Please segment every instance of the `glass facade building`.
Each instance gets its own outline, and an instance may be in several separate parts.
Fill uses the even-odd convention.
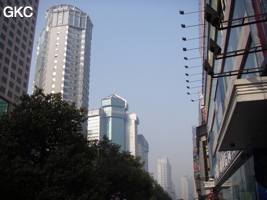
[[[106,115],[106,136],[115,143],[120,145],[121,146],[121,150],[126,150],[126,145],[125,128],[126,116],[126,112],[128,109],[128,105],[126,100],[115,94],[112,95],[105,98],[101,100],[101,105]]]
[[[88,119],[88,129],[87,140],[101,140],[105,136],[114,143],[120,145],[120,150],[130,152],[134,156],[141,156],[141,162],[145,162],[144,163],[143,169],[148,171],[148,159],[149,145],[143,134],[138,134],[139,119],[135,113],[127,114],[128,108],[128,104],[126,100],[116,94],[113,94],[101,100],[101,108],[97,109],[89,110]]]
[[[267,147],[266,143],[267,139],[266,117],[267,105],[266,91],[267,81],[267,71],[266,67],[267,61],[267,25],[266,21],[267,5],[267,1],[256,0],[252,1],[248,0],[200,0],[200,10],[205,11],[200,13],[200,24],[205,24],[200,27],[200,34],[201,54],[203,63],[202,92],[199,109],[201,114],[200,124],[196,129],[197,150],[194,152],[194,156],[198,158],[199,176],[197,181],[202,183],[203,187],[198,187],[199,198],[224,199],[254,199],[267,200],[267,170],[266,166],[267,154]]]

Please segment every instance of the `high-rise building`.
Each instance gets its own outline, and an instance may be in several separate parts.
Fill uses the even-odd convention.
[[[140,156],[141,158],[141,162],[145,163],[144,164],[143,169],[146,171],[148,171],[148,159],[149,145],[146,139],[143,134],[138,134],[137,136],[138,140],[137,151],[137,156]]]
[[[96,140],[100,141],[104,136],[106,133],[106,123],[105,114],[102,108],[98,108],[100,109],[94,109],[89,111],[88,116],[88,128],[87,139],[90,140]]]
[[[182,176],[181,179],[181,183],[182,199],[185,200],[191,200],[195,199],[195,197],[194,186],[192,177],[191,177],[187,175],[186,176]]]
[[[63,4],[55,5],[48,9],[45,16],[46,20],[46,25],[40,35],[37,49],[36,68],[34,80],[34,85],[43,89],[45,93],[62,93],[63,99],[71,103],[75,103],[78,108],[83,107],[88,109],[89,99],[89,89],[91,42],[93,25],[87,13],[85,13],[76,7],[74,6]]]
[[[26,94],[28,89],[28,83],[30,72],[31,61],[36,22],[39,0],[26,0],[22,1],[14,0],[1,0],[0,3],[0,114],[6,112],[11,111],[13,104],[18,102],[19,97],[23,94]],[[20,14],[18,13],[14,14],[14,9],[21,7]]]
[[[134,113],[130,113],[132,114],[127,114],[126,121],[126,130],[125,134],[126,144],[126,150],[130,152],[131,152],[132,155],[137,156],[137,151],[138,139],[137,134],[138,136],[138,130],[139,120],[136,114]]]
[[[163,157],[162,159],[158,159],[157,162],[157,180],[158,182],[162,187],[172,198],[174,200],[175,194],[174,186],[172,180],[171,166],[167,157]]]
[[[126,146],[125,141],[126,143],[125,128],[126,116],[126,112],[128,109],[128,104],[126,100],[119,96],[115,94],[113,94],[109,96],[103,99],[102,98],[101,104],[106,116],[106,135],[112,142],[120,145],[121,146],[121,150],[126,150]]]
[[[148,143],[144,136],[145,135],[138,134],[139,117],[134,113],[127,114],[128,108],[128,104],[126,100],[116,94],[113,94],[101,100],[101,108],[97,109],[90,110],[88,116],[88,129],[87,140],[101,140],[105,134],[109,140],[116,144],[120,145],[120,150],[125,151],[129,151],[132,155],[141,157],[141,162],[145,162],[144,163],[143,169],[148,171],[148,156],[149,148]]]
[[[267,10],[267,1],[257,0],[226,0],[200,0],[200,10],[204,10],[200,14],[200,37],[201,54],[203,66],[202,77],[202,95],[199,108],[201,115],[199,125],[196,129],[197,151],[194,152],[198,155],[199,171],[199,181],[204,186],[199,188],[199,195],[201,199],[209,198],[216,199],[244,199],[267,200],[267,170],[266,166],[267,152],[267,147],[266,143],[267,139],[266,115],[267,107],[267,92],[266,88],[267,82],[267,22],[266,16]]]

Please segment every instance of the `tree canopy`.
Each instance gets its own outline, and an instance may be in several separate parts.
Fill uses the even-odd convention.
[[[82,133],[82,123],[86,120],[87,112],[84,108],[78,109],[74,105],[62,100],[61,94],[49,94],[45,95],[41,89],[36,88],[35,92],[31,95],[23,95],[20,99],[20,103],[16,105],[11,113],[1,116],[0,121],[0,187],[1,199],[54,200],[100,200],[111,199],[116,196],[122,199],[155,200],[167,200],[171,199],[166,193],[154,180],[150,174],[142,169],[142,164],[140,158],[132,156],[129,152],[121,152],[119,146],[114,144],[105,137],[100,141],[87,141]]]

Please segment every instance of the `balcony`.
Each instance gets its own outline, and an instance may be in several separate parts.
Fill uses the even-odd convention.
[[[256,77],[258,78],[242,79],[236,79],[230,87],[226,98],[226,108],[224,116],[222,120],[222,125],[219,133],[218,142],[218,150],[223,151],[240,150],[256,148],[266,148],[267,134],[267,77]]]

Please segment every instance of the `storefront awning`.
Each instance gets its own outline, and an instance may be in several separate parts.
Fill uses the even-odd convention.
[[[229,92],[227,95],[228,99],[226,99],[226,108],[221,128],[219,133],[218,142],[218,147],[219,151],[226,151],[247,149],[254,148],[266,148],[267,134],[267,77],[256,77],[258,78],[242,79],[236,79],[230,87]]]

